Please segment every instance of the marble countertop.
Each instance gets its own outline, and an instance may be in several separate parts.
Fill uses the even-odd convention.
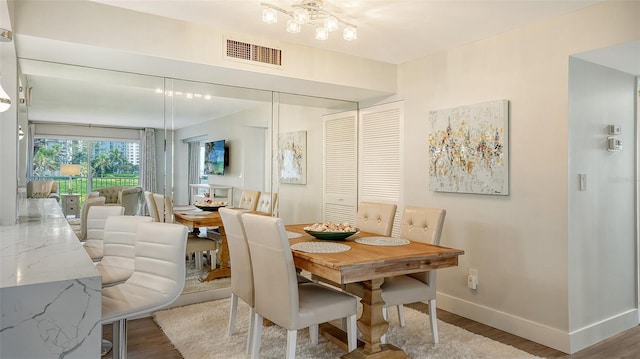
[[[4,288],[92,277],[100,277],[99,273],[64,217],[60,208],[55,199],[28,199],[21,203],[19,219],[16,225],[0,226],[0,288]]]

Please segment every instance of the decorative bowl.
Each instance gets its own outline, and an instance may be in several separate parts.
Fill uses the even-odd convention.
[[[324,240],[343,240],[359,232],[357,227],[355,231],[345,232],[336,232],[324,231],[320,232],[316,231],[305,230],[305,232],[317,239]]]
[[[204,211],[218,211],[218,209],[222,207],[226,207],[227,203],[225,202],[221,202],[217,203],[206,204],[202,203],[195,203],[194,206]]]

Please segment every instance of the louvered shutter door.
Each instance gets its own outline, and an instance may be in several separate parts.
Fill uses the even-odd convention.
[[[403,102],[394,102],[394,103],[376,106],[360,110],[359,158],[360,162],[359,183],[359,201],[393,203],[399,205],[394,221],[392,235],[398,237],[400,223],[402,176]]]
[[[324,167],[323,180],[324,186],[323,197],[323,221],[344,222],[355,224],[357,208],[357,181],[358,177],[357,148],[357,111],[350,111],[341,113],[323,116],[324,123],[323,130],[324,143],[323,155]]]

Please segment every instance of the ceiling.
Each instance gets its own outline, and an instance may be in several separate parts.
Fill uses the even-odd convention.
[[[350,42],[343,40],[340,34],[331,33],[328,40],[320,41],[314,39],[314,27],[306,25],[298,35],[285,32],[285,17],[280,15],[278,23],[269,25],[261,21],[262,7],[259,0],[92,0],[92,1],[137,11],[209,26],[228,31],[267,38],[272,40],[314,47],[395,64],[399,64],[419,58],[428,54],[493,36],[497,34],[553,18],[597,3],[603,0],[582,0],[578,1],[562,0],[463,0],[324,0],[324,8],[358,28],[358,39]],[[298,1],[278,0],[262,0],[291,11],[291,4]]]
[[[98,3],[209,26],[222,30],[323,49],[395,64],[399,64],[419,58],[428,54],[493,36],[500,33],[550,19],[597,3],[602,0],[571,1],[567,0],[544,0],[533,1],[517,0],[495,1],[477,0],[461,1],[447,0],[433,1],[411,0],[325,0],[325,8],[358,27],[358,39],[350,42],[343,40],[339,34],[332,34],[327,41],[314,40],[312,27],[305,27],[300,34],[291,34],[285,31],[285,20],[281,15],[279,23],[269,25],[261,21],[262,8],[258,0],[91,0]],[[79,69],[61,68],[33,61],[28,63],[21,60],[21,69],[26,75],[33,90],[29,111],[29,120],[106,125],[133,127],[162,127],[161,115],[149,108],[163,109],[161,98],[154,90],[163,84],[162,77],[135,75],[125,81],[122,76],[112,76],[95,69],[80,73]],[[192,101],[184,106],[183,118],[175,127],[184,127],[256,106],[258,102],[240,100],[233,96],[215,96],[211,102]],[[26,42],[20,47],[20,36],[16,36],[18,56],[23,52],[28,53]],[[288,9],[291,2],[283,0],[271,0],[272,4]],[[101,57],[108,57],[108,49],[95,48]],[[113,55],[112,62],[126,64]],[[197,73],[199,64],[193,64],[193,71]],[[31,46],[37,51],[45,46]],[[131,88],[126,82],[136,83]],[[33,57],[53,61],[45,57]]]

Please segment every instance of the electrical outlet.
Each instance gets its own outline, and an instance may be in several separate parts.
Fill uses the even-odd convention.
[[[475,290],[477,289],[478,283],[478,271],[479,270],[470,268],[468,273],[467,282],[468,288]]]

